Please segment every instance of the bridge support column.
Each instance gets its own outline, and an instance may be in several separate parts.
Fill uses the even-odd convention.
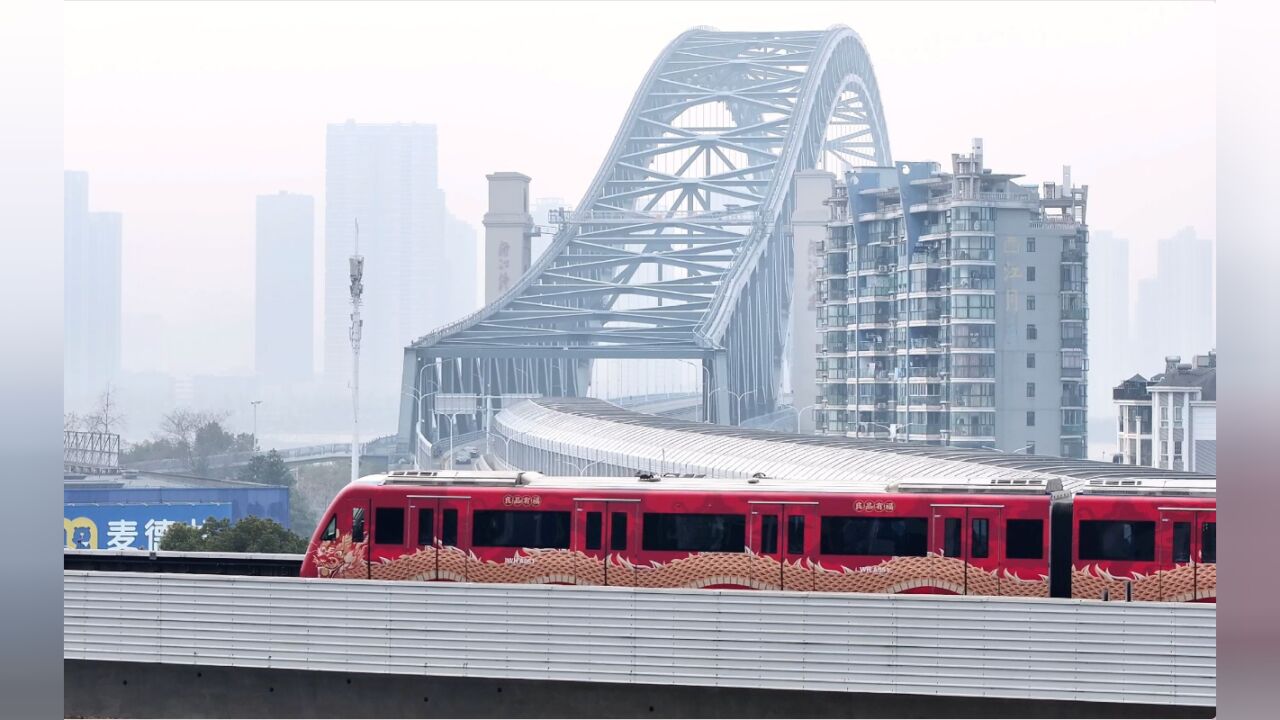
[[[732,424],[733,420],[730,411],[731,403],[728,361],[725,351],[721,350],[716,352],[710,360],[703,362],[710,363],[713,383],[713,387],[706,392],[710,395],[707,406],[710,411],[710,421],[721,424]]]

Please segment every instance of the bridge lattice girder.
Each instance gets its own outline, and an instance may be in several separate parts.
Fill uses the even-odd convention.
[[[785,230],[791,220],[793,172],[817,166],[821,159],[847,167],[892,162],[871,60],[856,33],[843,26],[812,32],[723,32],[695,27],[672,42],[650,68],[589,191],[549,248],[511,290],[479,312],[420,338],[407,349],[400,437],[407,439],[420,411],[429,420],[436,414],[432,398],[439,393],[585,395],[592,358],[687,358],[701,361],[706,371],[704,398],[712,420],[732,419],[728,396],[754,390],[742,414],[754,415],[774,407],[789,312],[793,255]]]

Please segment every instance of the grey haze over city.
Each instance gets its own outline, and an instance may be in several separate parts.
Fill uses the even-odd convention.
[[[118,212],[122,218],[122,374],[249,377],[255,373],[255,199],[282,191],[314,197],[314,369],[320,372],[325,356],[326,132],[345,121],[434,125],[438,157],[438,188],[448,215],[479,239],[488,202],[486,174],[509,170],[531,176],[530,196],[577,203],[596,172],[638,85],[657,53],[679,33],[698,23],[728,30],[817,29],[840,23],[857,30],[874,61],[895,160],[945,160],[982,136],[987,166],[1025,176],[1020,182],[1062,181],[1062,165],[1071,165],[1074,184],[1089,186],[1092,282],[1104,275],[1102,239],[1128,240],[1128,265],[1108,282],[1126,289],[1132,343],[1107,345],[1091,326],[1090,417],[1112,418],[1109,388],[1133,374],[1159,372],[1165,354],[1207,353],[1213,341],[1212,325],[1191,338],[1180,334],[1183,319],[1158,310],[1181,291],[1156,276],[1160,244],[1209,239],[1215,226],[1214,44],[1211,6],[1079,3],[897,4],[824,2],[736,5],[729,26],[719,3],[682,3],[678,14],[626,3],[237,4],[179,5],[72,3],[65,7],[65,167],[89,174],[88,210]],[[448,275],[474,278],[474,295],[458,305],[457,314],[480,307],[483,269],[447,267],[428,257],[418,281],[433,284]],[[141,411],[126,435],[147,435],[151,423]],[[241,429],[249,424],[247,406],[226,406]],[[1090,299],[1092,317],[1116,311]],[[403,343],[434,328],[418,326]],[[1089,441],[1114,442],[1111,433]]]

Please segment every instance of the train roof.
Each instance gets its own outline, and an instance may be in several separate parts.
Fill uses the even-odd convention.
[[[984,480],[927,478],[919,479],[895,479],[889,482],[860,480],[838,481],[827,480],[810,482],[783,478],[757,477],[716,477],[643,474],[631,477],[619,476],[549,476],[538,472],[482,471],[393,471],[361,478],[358,485],[437,487],[445,486],[502,487],[525,489],[630,490],[672,490],[702,492],[722,492],[728,490],[788,493],[900,493],[920,492],[951,493],[1047,494],[1062,491],[1057,480],[1034,477]]]
[[[986,478],[952,477],[898,478],[887,481],[853,480],[829,480],[811,481],[761,476],[748,478],[642,474],[638,476],[552,476],[530,471],[425,471],[403,470],[366,476],[355,482],[360,485],[422,487],[500,487],[524,489],[561,489],[627,491],[670,490],[698,492],[722,492],[728,490],[788,493],[901,493],[1045,495],[1077,494],[1100,495],[1180,495],[1213,496],[1216,490],[1215,482],[1201,478],[1096,479],[1071,483],[1041,476]]]

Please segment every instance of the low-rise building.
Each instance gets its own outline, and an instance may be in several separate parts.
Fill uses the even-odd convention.
[[[1210,351],[1207,355],[1195,356],[1192,363],[1183,363],[1179,356],[1167,356],[1164,371],[1149,380],[1137,374],[1113,388],[1113,400],[1117,407],[1119,452],[1117,462],[1180,471],[1216,473],[1216,352]]]

